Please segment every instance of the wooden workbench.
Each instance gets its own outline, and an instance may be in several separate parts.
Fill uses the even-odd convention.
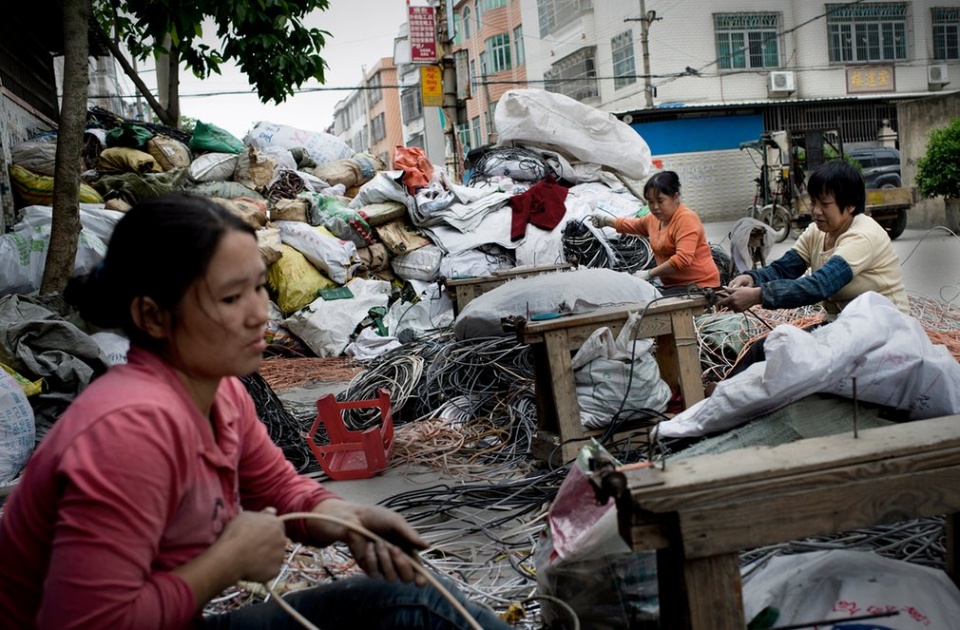
[[[583,443],[567,441],[590,434],[581,424],[574,374],[571,365],[572,355],[594,331],[602,327],[610,327],[615,337],[632,312],[644,312],[639,326],[633,335],[635,339],[654,337],[657,344],[656,356],[662,379],[683,396],[685,406],[689,406],[703,399],[704,395],[696,336],[693,318],[704,310],[708,302],[703,296],[688,298],[668,298],[657,301],[644,311],[645,304],[634,304],[600,309],[583,314],[571,315],[543,321],[522,321],[517,327],[518,342],[531,345],[538,410],[538,428],[534,452],[541,459],[552,460],[557,453],[566,462],[575,457]]]
[[[960,512],[960,415],[863,430],[856,439],[851,433],[803,440],[775,447],[754,447],[670,462],[658,473],[647,469],[613,474],[622,476],[617,504],[621,535],[636,550],[657,549],[661,620],[661,628],[684,630],[744,630],[746,623],[742,606],[739,551],[754,547],[947,513],[947,572],[957,581],[956,513]]]
[[[450,279],[444,279],[443,282],[449,291],[448,295],[453,303],[455,316],[459,313],[470,301],[511,280],[548,273],[573,269],[573,265],[566,263],[536,266],[499,270],[488,276]]]

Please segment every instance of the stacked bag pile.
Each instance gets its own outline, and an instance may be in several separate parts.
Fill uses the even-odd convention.
[[[513,266],[554,264],[563,260],[562,227],[601,208],[617,216],[634,216],[644,208],[629,184],[649,172],[649,148],[635,132],[614,117],[561,96],[534,90],[508,91],[497,108],[497,126],[506,145],[494,149],[483,168],[476,168],[470,185],[457,185],[418,148],[398,148],[392,166],[370,155],[356,154],[336,136],[267,122],[257,122],[242,140],[213,124],[198,122],[192,133],[112,117],[94,109],[88,118],[81,197],[81,250],[74,273],[86,272],[101,260],[113,226],[125,210],[142,201],[176,191],[207,196],[256,227],[273,300],[269,341],[280,351],[321,356],[371,356],[429,329],[446,327],[454,323],[452,304],[436,281],[442,277],[482,276]],[[12,172],[20,220],[10,234],[0,236],[0,264],[22,270],[0,281],[0,295],[37,291],[49,236],[55,134],[47,134],[13,149]],[[541,189],[549,191],[549,223],[538,212],[544,203]],[[569,120],[583,121],[580,133],[570,127]],[[529,132],[533,120],[542,133]]]

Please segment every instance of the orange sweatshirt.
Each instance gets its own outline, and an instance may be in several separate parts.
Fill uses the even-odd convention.
[[[660,277],[665,288],[695,284],[702,287],[717,287],[720,283],[720,275],[712,256],[703,225],[696,213],[681,203],[668,223],[662,227],[659,220],[651,214],[640,218],[619,218],[615,220],[614,227],[619,233],[640,235],[648,237],[657,265],[669,262],[676,270],[676,274]]]

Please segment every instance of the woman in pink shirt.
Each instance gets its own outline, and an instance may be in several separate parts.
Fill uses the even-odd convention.
[[[110,628],[300,628],[300,624],[273,602],[250,606],[228,614],[202,618],[204,605],[238,580],[265,582],[279,573],[288,538],[320,546],[344,540],[367,575],[296,593],[285,599],[321,628],[465,628],[470,627],[436,589],[424,586],[405,550],[424,548],[426,543],[400,515],[388,509],[345,501],[312,479],[299,476],[268,437],[247,391],[237,378],[259,369],[267,317],[266,271],[253,230],[232,214],[204,198],[179,196],[150,201],[131,210],[116,226],[104,263],[90,275],[71,283],[66,294],[87,321],[100,327],[122,328],[132,341],[127,364],[110,369],[78,396],[35,451],[0,520],[0,618],[5,628]],[[456,595],[484,628],[509,628],[488,609]],[[313,519],[282,522],[278,514],[312,511],[337,518],[340,523]],[[373,543],[342,523],[364,527],[390,542]]]

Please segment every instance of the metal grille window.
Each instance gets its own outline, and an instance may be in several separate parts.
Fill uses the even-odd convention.
[[[374,104],[380,101],[382,97],[380,74],[378,73],[371,77],[367,84],[369,92],[369,103]]]
[[[485,47],[486,59],[485,70],[493,74],[512,69],[510,36],[505,33],[496,35],[485,40]]]
[[[829,56],[830,62],[865,62],[907,60],[907,3],[872,3],[870,4],[826,4],[827,18]]]
[[[513,34],[515,50],[516,63],[517,67],[525,65],[525,52],[522,28],[522,26],[519,26],[514,29]]]
[[[405,124],[418,119],[422,117],[423,111],[420,86],[405,87],[401,91],[401,108],[402,118]]]
[[[723,70],[765,68],[776,68],[780,66],[780,50],[779,43],[780,15],[776,13],[733,13],[729,14],[714,14],[714,21],[718,67]]]
[[[548,91],[563,94],[577,100],[582,100],[598,96],[599,92],[595,68],[595,47],[585,47],[560,60],[544,73],[545,86]]]
[[[586,11],[592,9],[592,0],[537,0],[540,31],[541,37],[545,37],[573,21]]]
[[[636,83],[636,72],[634,46],[632,34],[632,31],[627,31],[612,38],[611,43],[613,63],[614,85],[615,89]]]
[[[381,113],[372,120],[371,127],[372,142],[375,143],[379,142],[384,139],[386,134],[385,123],[385,117],[384,113]]]
[[[932,13],[934,53],[934,60],[960,60],[960,7],[936,7],[931,9]]]

